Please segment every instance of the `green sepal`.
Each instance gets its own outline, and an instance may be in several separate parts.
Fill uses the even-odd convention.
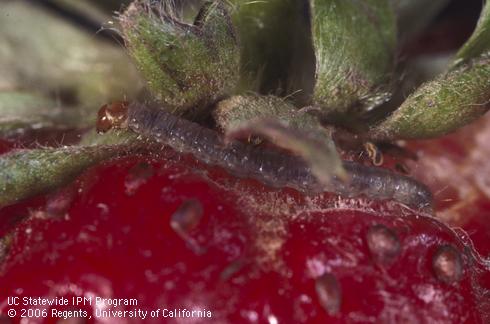
[[[202,8],[193,24],[184,23],[176,13],[170,0],[157,3],[147,0],[134,1],[120,18],[126,43],[130,53],[145,78],[152,93],[165,107],[174,113],[180,115],[191,112],[200,113],[199,109],[205,108],[219,99],[233,92],[238,82],[239,74],[239,56],[238,41],[225,5],[221,1],[209,2]]]
[[[136,134],[122,132],[111,132],[105,135],[97,135],[93,134],[84,141],[92,144],[76,146],[71,146],[55,148],[23,149],[15,150],[0,156],[0,208],[59,187],[68,183],[86,169],[102,161],[131,152],[140,144],[136,139]]]
[[[394,12],[389,0],[369,0],[363,1],[341,0],[311,0],[311,24],[316,62],[316,83],[314,87],[313,100],[314,104],[321,107],[326,115],[337,114],[345,114],[351,112],[353,108],[369,109],[387,100],[389,96],[387,85],[390,81],[394,66],[394,52],[396,44],[396,25]]]
[[[406,99],[404,103],[384,121],[370,130],[368,136],[373,139],[380,140],[412,139],[431,138],[442,136],[468,124],[482,116],[490,107],[490,56],[487,54],[458,67],[432,81],[425,83]]]

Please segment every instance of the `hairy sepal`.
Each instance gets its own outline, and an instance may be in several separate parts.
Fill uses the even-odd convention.
[[[120,18],[124,36],[130,53],[143,75],[147,79],[149,87],[155,97],[168,109],[174,113],[180,115],[202,107],[206,107],[234,90],[237,84],[239,75],[239,58],[238,41],[227,10],[221,1],[208,2],[202,8],[193,24],[184,23],[174,10],[172,2],[167,0],[157,2],[145,0],[138,0],[133,3]]]
[[[231,130],[243,123],[258,118],[273,118],[288,124],[288,126],[296,129],[310,132],[314,132],[323,128],[318,119],[314,116],[298,109],[286,99],[270,95],[269,96],[251,95],[242,95],[238,96],[234,96],[219,102],[213,112],[213,115],[218,127],[225,131]]]
[[[372,139],[380,140],[411,139],[432,138],[442,136],[468,124],[482,116],[490,107],[490,55],[486,54],[445,74],[434,80],[424,84],[413,93],[405,101],[392,115],[378,125],[372,128],[368,135]]]
[[[82,145],[53,148],[25,149],[15,150],[0,156],[0,208],[33,196],[44,193],[68,183],[86,169],[105,160],[134,151],[140,144],[135,135],[130,132],[117,131],[119,132],[111,132],[106,135],[100,135],[92,134],[84,139]]]
[[[339,114],[344,116],[354,108],[359,108],[367,110],[387,100],[389,96],[387,85],[394,67],[394,51],[396,43],[396,26],[394,12],[388,0],[351,1],[340,0],[310,0],[311,12],[311,31],[316,61],[315,80],[312,102],[321,107],[326,115]]]

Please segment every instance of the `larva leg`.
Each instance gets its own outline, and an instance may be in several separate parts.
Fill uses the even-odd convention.
[[[308,165],[300,158],[275,151],[255,147],[239,142],[225,143],[222,136],[216,132],[184,119],[180,118],[162,110],[152,109],[140,104],[135,103],[128,106],[128,127],[134,131],[183,153],[191,153],[198,159],[208,164],[220,166],[237,176],[253,178],[273,187],[290,187],[308,194],[328,191],[347,196],[356,196],[363,195],[376,199],[394,199],[411,207],[421,209],[429,209],[432,201],[431,193],[425,186],[410,178],[381,168],[364,166],[354,162],[342,162],[349,176],[350,180],[346,182],[334,177],[330,183],[326,185],[320,183],[313,175]]]

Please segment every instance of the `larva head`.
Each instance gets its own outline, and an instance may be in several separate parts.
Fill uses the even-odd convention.
[[[128,102],[112,102],[114,103],[107,104],[103,106],[99,109],[96,127],[98,133],[104,133],[114,128],[127,128],[128,108]]]
[[[239,53],[237,39],[226,8],[223,3],[219,1],[209,2],[202,8],[192,25],[183,22],[178,15],[170,2],[166,0],[158,1],[140,0],[132,3],[126,11],[120,18],[126,43],[130,53],[142,73],[147,80],[149,88],[155,97],[173,112],[180,115],[192,110],[207,106],[233,91],[237,84],[239,73]]]

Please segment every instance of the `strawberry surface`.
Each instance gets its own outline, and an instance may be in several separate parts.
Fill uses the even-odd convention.
[[[8,306],[6,297],[27,296],[47,298],[66,297],[71,302],[65,306],[31,306],[32,309],[46,310],[46,317],[28,318],[29,322],[56,322],[67,311],[85,311],[83,320],[89,323],[116,322],[141,322],[143,317],[103,317],[101,311],[148,311],[144,322],[294,323],[486,323],[489,311],[486,292],[490,285],[488,265],[478,256],[465,232],[453,230],[429,215],[418,214],[394,202],[377,202],[364,199],[342,199],[328,194],[307,198],[291,190],[273,191],[253,181],[236,179],[219,169],[205,168],[190,158],[167,151],[157,158],[133,157],[116,160],[89,170],[70,186],[57,192],[0,210],[3,230],[0,308],[2,315],[12,308],[18,312],[13,322],[19,322],[23,306]],[[137,306],[96,304],[96,297],[111,299],[137,299]],[[187,318],[185,313],[192,310],[204,312],[213,317]],[[86,297],[85,304],[73,305],[72,297]],[[150,311],[161,309],[158,317],[150,317]],[[176,317],[162,317],[164,309],[167,316],[174,310]]]
[[[474,243],[478,251],[486,257],[490,256],[490,185],[489,181],[490,169],[488,162],[488,156],[490,152],[490,116],[488,115],[477,122],[464,128],[453,134],[437,139],[426,141],[409,142],[407,148],[418,154],[418,161],[412,161],[408,163],[414,176],[430,186],[435,198],[437,216],[452,226],[465,229]]]

